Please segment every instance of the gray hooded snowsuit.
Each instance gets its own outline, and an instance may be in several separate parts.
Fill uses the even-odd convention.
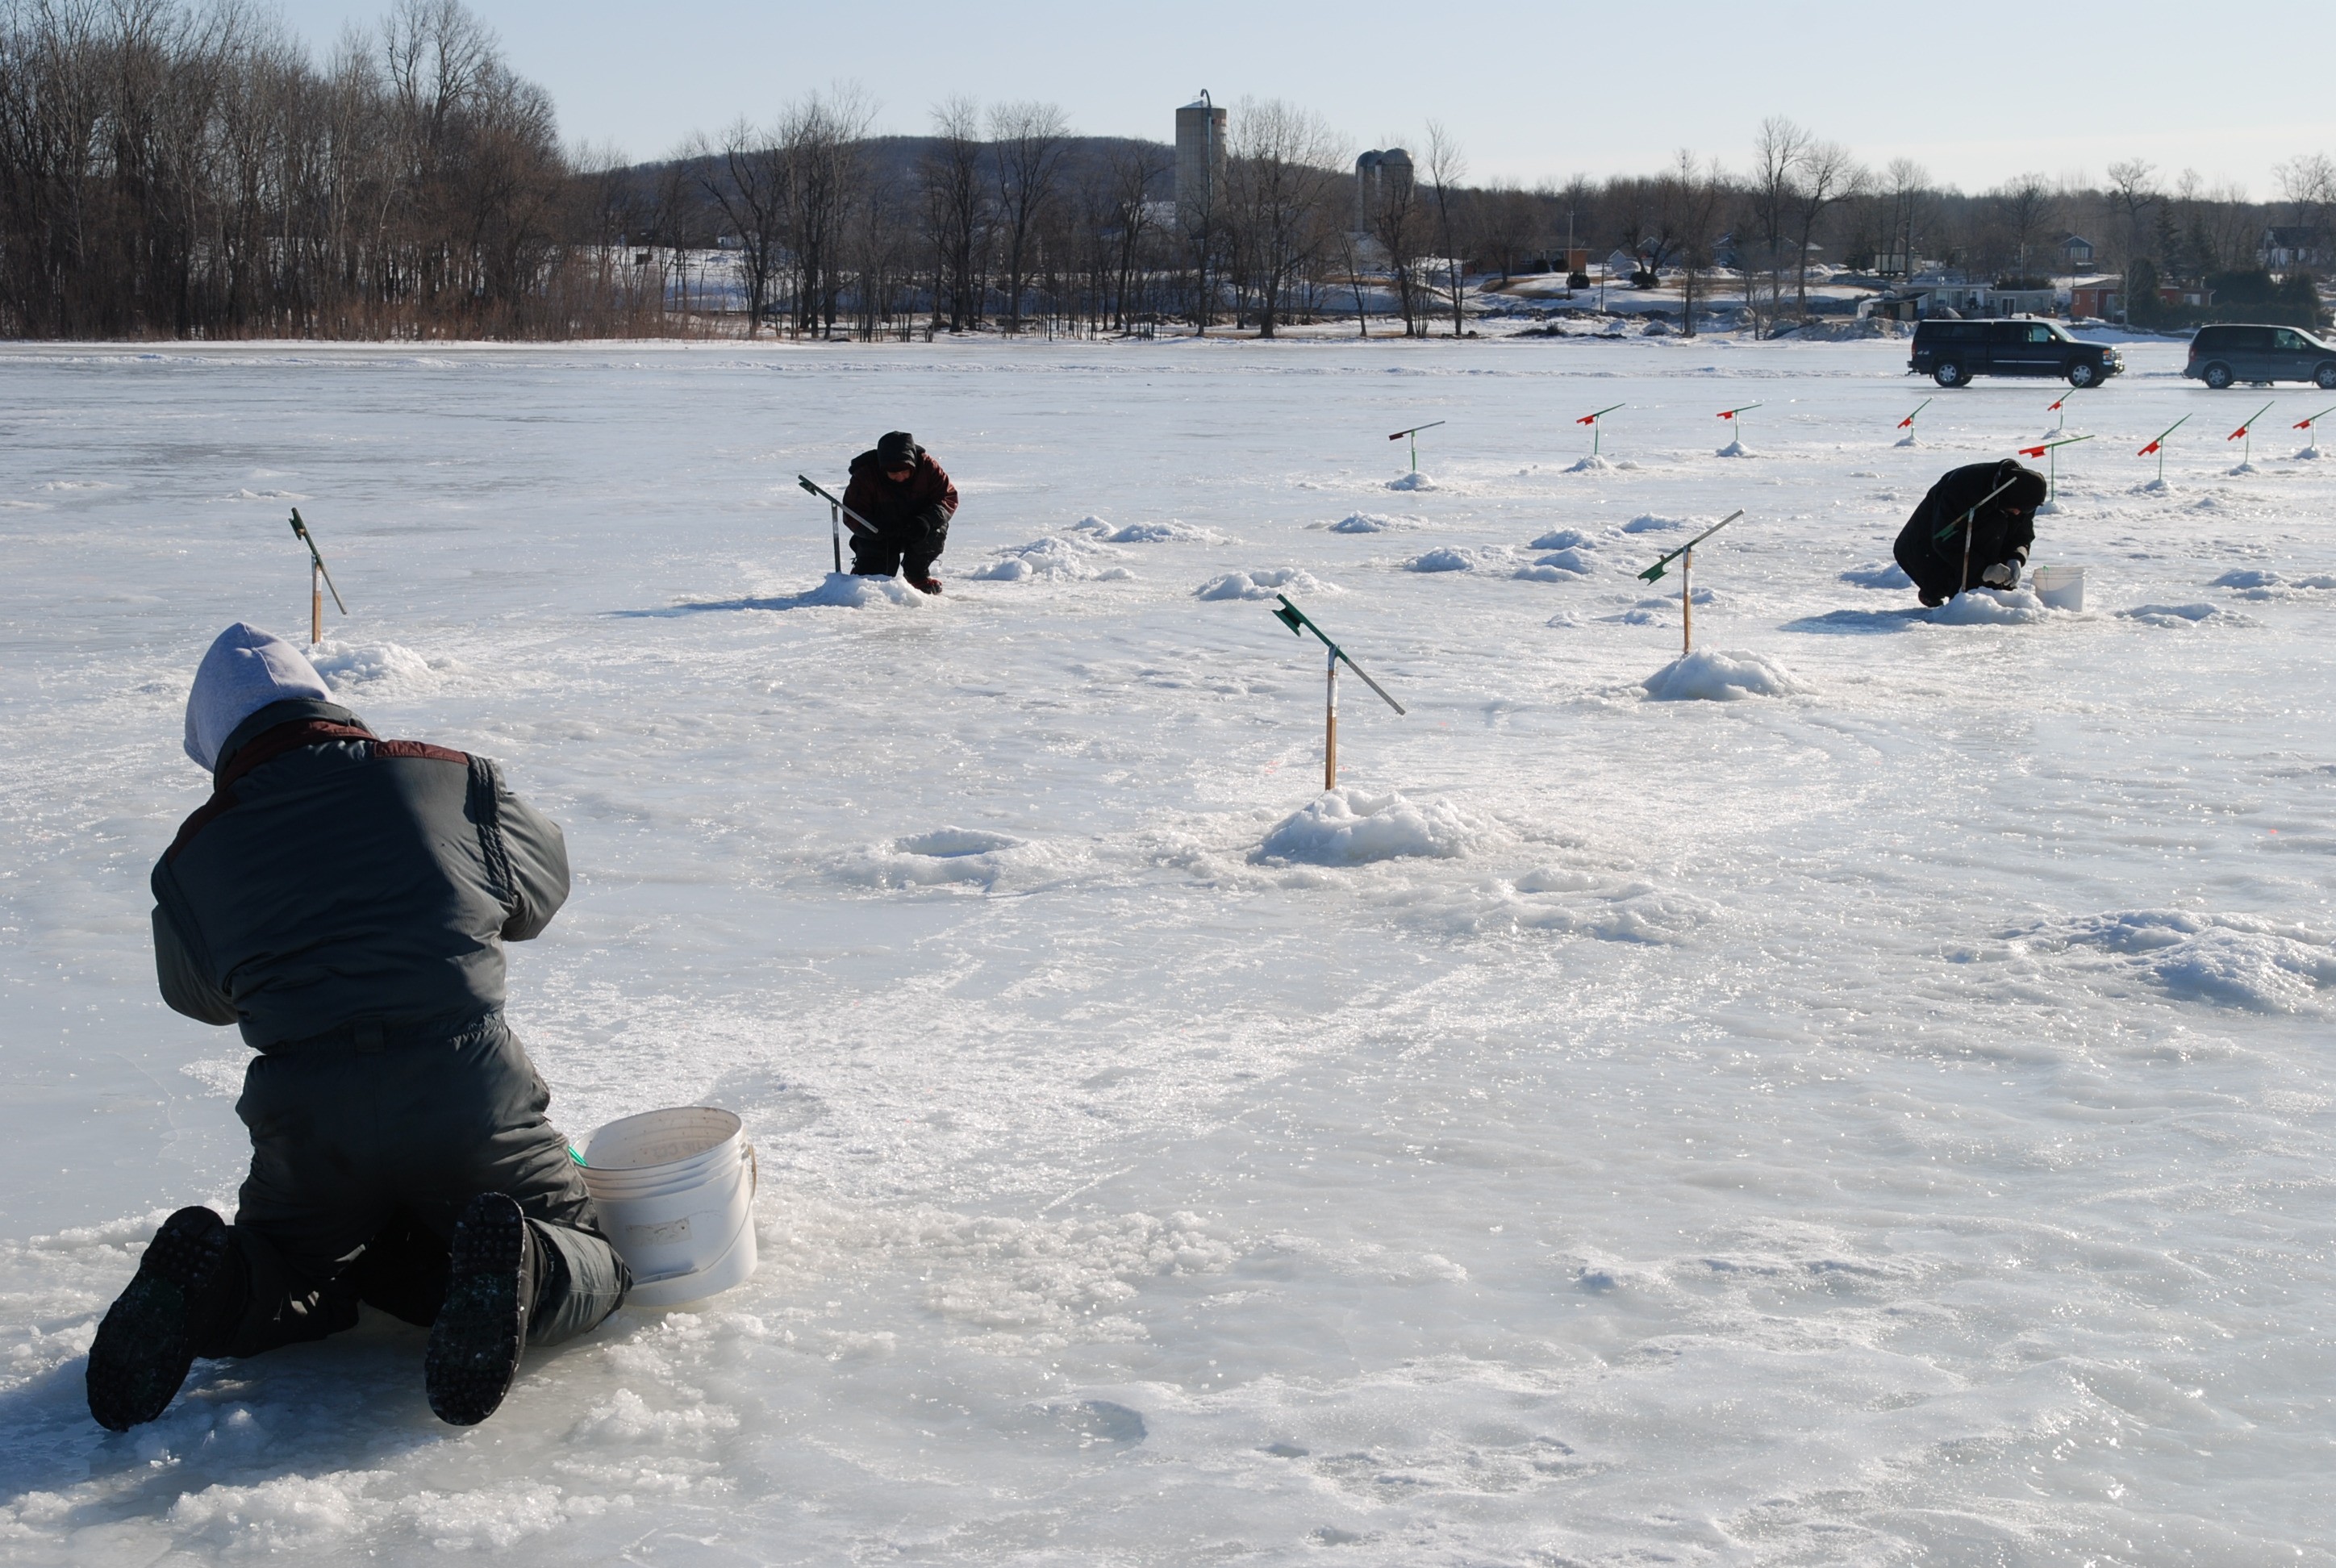
[[[569,879],[561,831],[511,793],[492,762],[422,742],[381,740],[341,706],[297,648],[240,623],[221,635],[203,659],[188,705],[187,751],[216,775],[213,797],[188,819],[152,872],[154,940],[161,991],[174,1010],[212,1024],[236,1023],[256,1051],[238,1107],[255,1148],[232,1231],[244,1277],[194,1347],[200,1356],[245,1356],[351,1327],[361,1300],[420,1325],[433,1320],[445,1288],[448,1238],[465,1203],[481,1191],[514,1197],[546,1248],[547,1271],[527,1339],[544,1345],[594,1327],[619,1305],[631,1280],[603,1234],[563,1136],[546,1121],[550,1093],[504,1021],[504,943],[538,936],[565,901]]]

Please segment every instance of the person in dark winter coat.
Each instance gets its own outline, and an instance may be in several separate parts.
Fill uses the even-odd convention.
[[[958,506],[958,493],[945,471],[904,431],[882,435],[877,447],[852,459],[844,503],[878,531],[873,540],[855,531],[852,542],[854,575],[900,575],[929,595],[941,591],[930,568],[945,547],[949,522]]]
[[[238,1024],[254,1056],[238,1106],[254,1150],[232,1225],[206,1207],[182,1209],[167,1219],[97,1331],[86,1373],[92,1415],[115,1431],[160,1417],[198,1358],[247,1357],[352,1327],[361,1300],[432,1330],[423,1369],[432,1408],[456,1425],[483,1420],[507,1392],[526,1345],[552,1343],[595,1327],[619,1306],[632,1281],[601,1230],[564,1136],[545,1119],[550,1093],[504,1019],[505,943],[538,936],[566,900],[569,876],[561,830],[511,793],[493,762],[423,742],[380,739],[333,696],[301,652],[261,629],[238,623],[213,642],[197,674],[187,708],[186,751],[214,775],[214,794],[181,827],[151,873],[157,979],[170,1008],[209,1024]]]
[[[1971,587],[2016,588],[2035,538],[2034,514],[2048,494],[2046,477],[2011,459],[1953,469],[1934,483],[1898,536],[1893,551],[1899,565],[1914,582],[1923,606],[1934,607]]]

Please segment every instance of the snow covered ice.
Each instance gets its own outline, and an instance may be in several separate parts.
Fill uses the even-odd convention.
[[[2088,410],[2105,439],[2068,455],[2039,559],[2088,568],[2088,609],[1950,624],[1889,584],[1890,541],[1938,471],[2029,440],[2035,388],[1983,383],[1926,411],[1923,450],[1897,450],[1904,344],[1627,338],[1454,344],[0,350],[5,625],[0,1059],[0,1561],[28,1563],[2328,1563],[2331,1247],[2336,637],[2336,475],[2285,457],[2230,485],[2223,453],[2172,451],[2164,496],[2132,450],[2210,394],[2179,379],[2180,346],[2145,341]],[[575,1137],[622,1114],[696,1102],[738,1110],[761,1155],[757,1277],[691,1313],[628,1309],[598,1334],[533,1359],[493,1421],[457,1431],[427,1413],[417,1332],[375,1317],[343,1339],[198,1371],[163,1420],[115,1438],[86,1417],[80,1358],[163,1212],[234,1199],[239,1044],[164,1010],[152,988],[146,872],[208,784],[178,749],[194,659],[232,619],[305,633],[307,568],[284,521],[295,493],[355,614],[326,618],[326,675],[379,728],[485,752],[567,828],[579,884],[545,939],[513,954],[513,1017]],[[891,427],[916,431],[964,488],[937,599],[830,573],[829,517],[799,492]],[[1803,688],[1763,700],[1657,702],[1643,683],[1679,657],[1679,618],[1630,574],[1739,505],[1747,515],[1696,558],[1698,643]],[[1268,614],[1288,590],[1411,710],[1345,688],[1339,796],[1321,794],[1321,654]],[[1435,472],[1396,533],[1324,526],[1387,508],[1388,430],[1436,417]],[[1568,474],[1568,411],[1628,399],[1632,469]],[[1712,405],[1761,400],[1758,463],[1715,460]],[[1511,569],[1561,550],[1597,570],[1519,581]],[[1325,587],[1195,591],[1291,570]],[[1406,570],[1440,550],[1477,570]]]

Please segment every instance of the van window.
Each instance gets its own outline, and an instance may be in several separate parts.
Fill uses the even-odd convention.
[[[2273,348],[2282,351],[2301,353],[2306,351],[2307,346],[2301,335],[2291,330],[2280,329],[2273,334]]]
[[[2026,333],[2027,341],[2033,343],[2049,343],[2054,341],[2054,334],[2049,326],[2041,324],[2035,324],[2029,326]]]

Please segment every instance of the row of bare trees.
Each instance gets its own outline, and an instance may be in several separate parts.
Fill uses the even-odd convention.
[[[509,70],[492,34],[454,0],[404,0],[372,31],[353,34],[320,69],[269,15],[229,0],[199,7],[178,0],[0,0],[0,332],[20,336],[551,336],[608,328],[632,303],[608,252],[575,238],[590,222],[596,184],[578,176],[560,150],[549,96]]]
[[[1657,174],[1537,186],[1471,185],[1457,140],[1431,122],[1416,166],[1395,159],[1361,188],[1351,147],[1309,110],[1274,101],[1236,106],[1222,171],[1199,196],[1170,190],[1171,150],[1150,141],[1079,137],[1054,104],[945,101],[923,137],[873,135],[877,105],[849,83],[793,102],[762,123],[743,118],[651,166],[563,151],[547,94],[510,71],[491,33],[456,0],[400,0],[375,29],[353,34],[322,63],[247,0],[0,0],[0,334],[17,336],[549,336],[774,328],[795,336],[1150,332],[1162,321],[1273,334],[1328,316],[1396,316],[1407,335],[1466,331],[1470,274],[1527,272],[1618,248],[1639,283],[1683,282],[1688,330],[1706,303],[1730,295],[1761,329],[1808,314],[1813,260],[1899,272],[1926,258],[1993,278],[2055,270],[2070,231],[2089,236],[2099,265],[2190,277],[2251,265],[2269,222],[2325,231],[2336,209],[2336,163],[2305,155],[2282,167],[2274,203],[2136,161],[2111,165],[2106,184],[2018,176],[1978,196],[1942,188],[1912,161],[1870,170],[1845,148],[1781,117],[1765,121],[1740,170],[1682,151]]]

